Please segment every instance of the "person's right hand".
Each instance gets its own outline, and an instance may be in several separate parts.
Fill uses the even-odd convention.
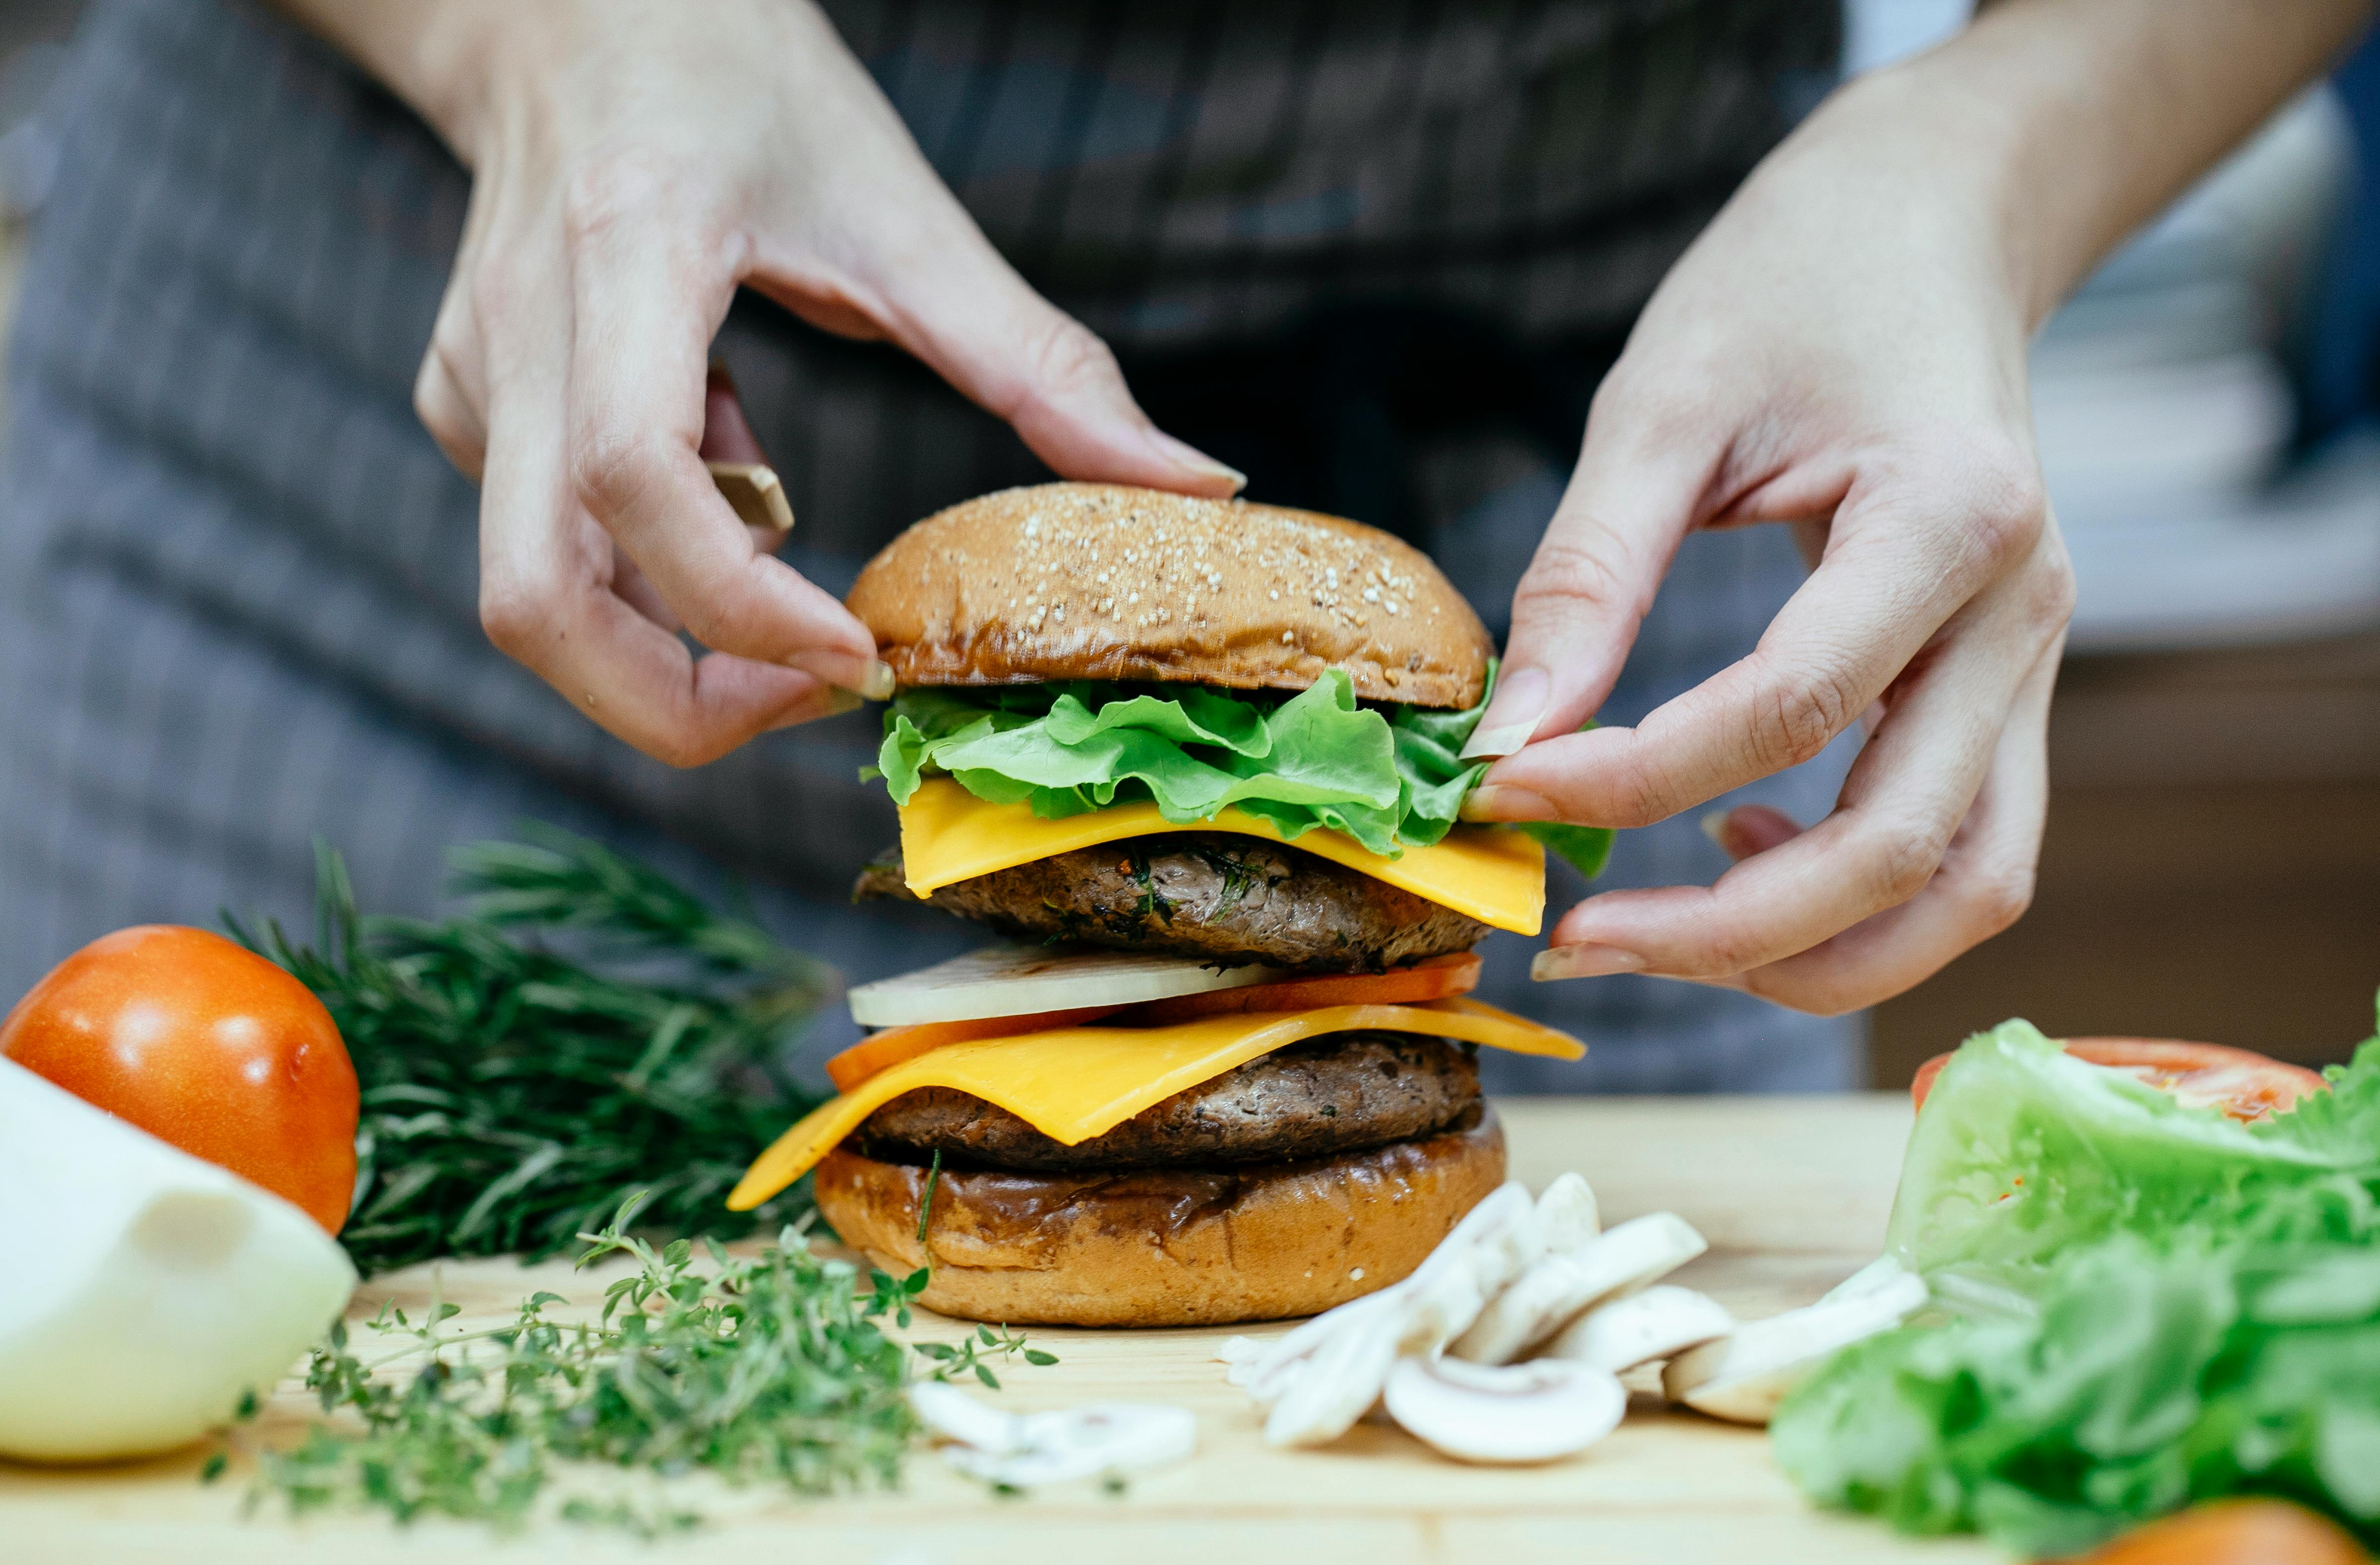
[[[1038,295],[1003,261],[926,162],[897,115],[821,15],[804,0],[716,0],[696,9],[652,0],[456,0],[394,7],[365,0],[286,0],[420,109],[476,175],[465,236],[416,389],[417,410],[451,459],[482,483],[480,610],[489,637],[614,734],[673,765],[706,762],[759,734],[891,693],[870,634],[843,605],[768,553],[713,489],[703,462],[707,421],[712,455],[757,459],[730,395],[705,400],[710,346],[740,284],[827,331],[897,343],[1004,420],[1060,475],[1226,496],[1240,477],[1155,428],[1134,402],[1105,344]],[[682,625],[710,653],[697,658],[674,633]]]

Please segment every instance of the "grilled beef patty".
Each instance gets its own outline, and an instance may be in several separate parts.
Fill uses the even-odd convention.
[[[1127,840],[1066,853],[945,886],[925,901],[1026,940],[1056,940],[1323,971],[1378,971],[1393,964],[1470,949],[1489,931],[1476,920],[1294,847],[1232,833],[1185,832]],[[855,900],[909,896],[897,848],[868,866],[855,886]]]
[[[1469,1049],[1443,1039],[1368,1030],[1340,1034],[1284,1048],[1169,1098],[1100,1135],[1067,1147],[1005,1110],[952,1088],[925,1088],[903,1095],[876,1110],[854,1134],[855,1150],[880,1161],[924,1162],[936,1151],[960,1165],[1057,1171],[1284,1160],[1333,1155],[1424,1136],[1453,1124],[1479,1104],[1479,1079]]]

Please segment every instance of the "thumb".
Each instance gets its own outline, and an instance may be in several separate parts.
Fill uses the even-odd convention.
[[[1534,741],[1572,734],[1607,698],[1680,540],[1692,523],[1713,464],[1698,448],[1672,445],[1648,450],[1631,429],[1615,434],[1610,418],[1591,416],[1580,464],[1513,595],[1512,625],[1493,699],[1461,754],[1465,758],[1502,758]]]

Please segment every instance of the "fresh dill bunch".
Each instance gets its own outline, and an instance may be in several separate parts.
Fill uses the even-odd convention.
[[[807,1209],[806,1183],[749,1215],[727,1212],[722,1200],[754,1156],[820,1098],[796,1086],[782,1066],[792,1041],[832,991],[832,974],[751,923],[721,916],[661,875],[586,839],[531,824],[517,843],[484,843],[455,852],[454,885],[470,899],[467,916],[439,922],[359,916],[343,860],[317,843],[317,942],[295,945],[274,923],[256,936],[226,914],[233,935],[291,971],[323,1001],[345,1039],[361,1085],[357,1207],[340,1239],[366,1274],[436,1257],[518,1252],[532,1259],[554,1253],[601,1224],[632,1190],[650,1192],[644,1219],[665,1232],[735,1238]]]
[[[530,1519],[555,1485],[575,1488],[568,1464],[604,1464],[664,1476],[702,1469],[740,1485],[771,1483],[811,1496],[892,1484],[920,1426],[904,1393],[910,1380],[969,1375],[997,1388],[989,1359],[1021,1354],[1037,1365],[1056,1362],[1013,1332],[981,1328],[962,1344],[902,1345],[876,1323],[889,1315],[904,1326],[928,1273],[897,1279],[874,1271],[867,1292],[850,1263],[813,1256],[797,1224],[753,1258],[735,1258],[706,1240],[712,1270],[697,1271],[686,1239],[658,1249],[630,1232],[644,1201],[630,1197],[580,1257],[580,1266],[624,1255],[638,1268],[608,1287],[598,1320],[565,1324],[546,1318],[560,1296],[540,1291],[525,1300],[511,1325],[480,1331],[442,1332],[457,1307],[442,1304],[419,1323],[391,1305],[366,1327],[393,1350],[365,1359],[341,1326],[312,1357],[306,1379],[326,1413],[353,1417],[319,1425],[294,1449],[260,1452],[250,1505],[280,1499],[294,1516],[329,1509],[381,1509],[401,1523],[434,1514],[515,1529]],[[686,1510],[620,1498],[613,1484],[600,1500],[574,1494],[553,1508],[566,1521],[621,1526],[648,1536],[691,1527],[698,1519]]]

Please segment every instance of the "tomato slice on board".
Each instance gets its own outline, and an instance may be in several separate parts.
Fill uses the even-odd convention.
[[[877,1073],[947,1044],[994,1038],[1082,1024],[1110,1016],[1122,1025],[1165,1025],[1217,1014],[1306,1011],[1339,1005],[1374,1003],[1411,1004],[1457,997],[1476,988],[1482,963],[1475,952],[1444,955],[1385,973],[1328,975],[1182,996],[1124,1007],[1087,1007],[1020,1015],[918,1024],[881,1030],[831,1059],[824,1068],[838,1091],[847,1092]]]
[[[2237,1121],[2254,1121],[2290,1107],[2300,1097],[2327,1087],[2320,1074],[2242,1049],[2189,1041],[2115,1037],[2087,1037],[2061,1040],[2065,1052],[2092,1063],[2123,1071],[2193,1107],[2216,1107]],[[1921,1110],[1936,1078],[1952,1056],[1947,1052],[1923,1063],[1910,1087],[1915,1105]]]

